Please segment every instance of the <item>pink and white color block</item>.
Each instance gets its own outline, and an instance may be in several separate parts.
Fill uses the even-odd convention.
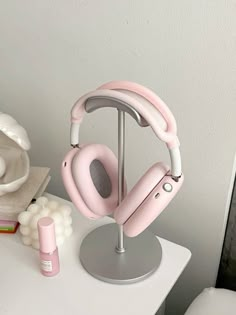
[[[145,87],[133,82],[123,81],[112,81],[101,86],[96,90],[88,93],[78,99],[71,111],[71,143],[73,147],[66,156],[62,164],[62,176],[65,187],[72,201],[75,205],[86,217],[96,219],[103,216],[113,214],[117,223],[124,226],[124,231],[127,236],[132,237],[136,236],[146,229],[167,206],[177,193],[182,185],[184,178],[182,172],[181,159],[177,134],[177,125],[174,117],[167,105],[153,92]],[[141,178],[129,193],[124,192],[124,199],[118,207],[118,181],[117,160],[109,148],[103,145],[97,144],[93,144],[81,146],[79,143],[79,131],[80,125],[86,112],[86,101],[97,99],[112,100],[119,104],[128,108],[132,108],[139,113],[150,126],[157,137],[162,141],[166,143],[170,156],[170,167],[161,162],[154,164]],[[91,171],[91,166],[94,161],[98,161],[100,165],[96,176],[92,176]],[[97,188],[98,180],[101,187],[110,187],[109,194],[104,197]],[[157,118],[161,116],[164,123],[162,126]]]

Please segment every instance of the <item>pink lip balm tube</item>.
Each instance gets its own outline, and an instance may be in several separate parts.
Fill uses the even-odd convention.
[[[40,258],[40,266],[41,272],[44,276],[48,276],[49,277],[54,276],[59,273],[60,269],[59,259],[57,245],[56,247],[55,225],[53,219],[49,217],[44,217],[38,220],[38,226],[39,240],[40,248],[39,252]]]

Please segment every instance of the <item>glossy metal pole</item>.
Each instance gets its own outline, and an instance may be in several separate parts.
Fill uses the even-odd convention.
[[[122,284],[132,283],[143,280],[152,274],[158,267],[161,261],[162,253],[161,244],[154,234],[146,230],[139,235],[133,238],[125,237],[123,233],[123,226],[112,223],[97,227],[86,235],[81,244],[80,249],[80,259],[81,263],[87,272],[98,279],[109,283]],[[118,110],[118,203],[120,203],[124,197],[125,182],[124,177],[125,129],[125,113],[118,103],[116,107]],[[138,123],[142,121],[141,116],[133,110],[136,114],[131,117],[137,118]],[[118,228],[118,241],[117,238],[117,226]],[[93,110],[93,106],[89,109]]]
[[[120,204],[124,197],[124,164],[125,144],[125,112],[121,110],[118,110],[118,204]],[[122,225],[118,225],[118,242],[116,248],[116,252],[119,253],[123,253],[125,252],[124,241],[123,226]]]

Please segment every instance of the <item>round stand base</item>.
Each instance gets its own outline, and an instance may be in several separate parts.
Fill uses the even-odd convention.
[[[162,249],[160,243],[154,234],[146,230],[137,237],[133,238],[124,237],[125,253],[117,253],[116,250],[118,234],[118,228],[117,224],[108,224],[97,228],[88,234],[83,240],[80,249],[80,261],[87,272],[98,279],[106,282],[118,284],[125,284],[132,283],[143,280],[152,274],[157,269],[160,264],[162,256]]]

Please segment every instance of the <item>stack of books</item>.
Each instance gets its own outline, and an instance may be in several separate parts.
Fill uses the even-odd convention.
[[[29,177],[27,181],[15,192],[9,193],[0,197],[0,233],[15,233],[19,224],[18,221],[18,217],[19,213],[27,209],[30,204],[36,199],[42,195],[46,188],[50,180],[49,173],[50,169],[45,167],[31,167]]]

